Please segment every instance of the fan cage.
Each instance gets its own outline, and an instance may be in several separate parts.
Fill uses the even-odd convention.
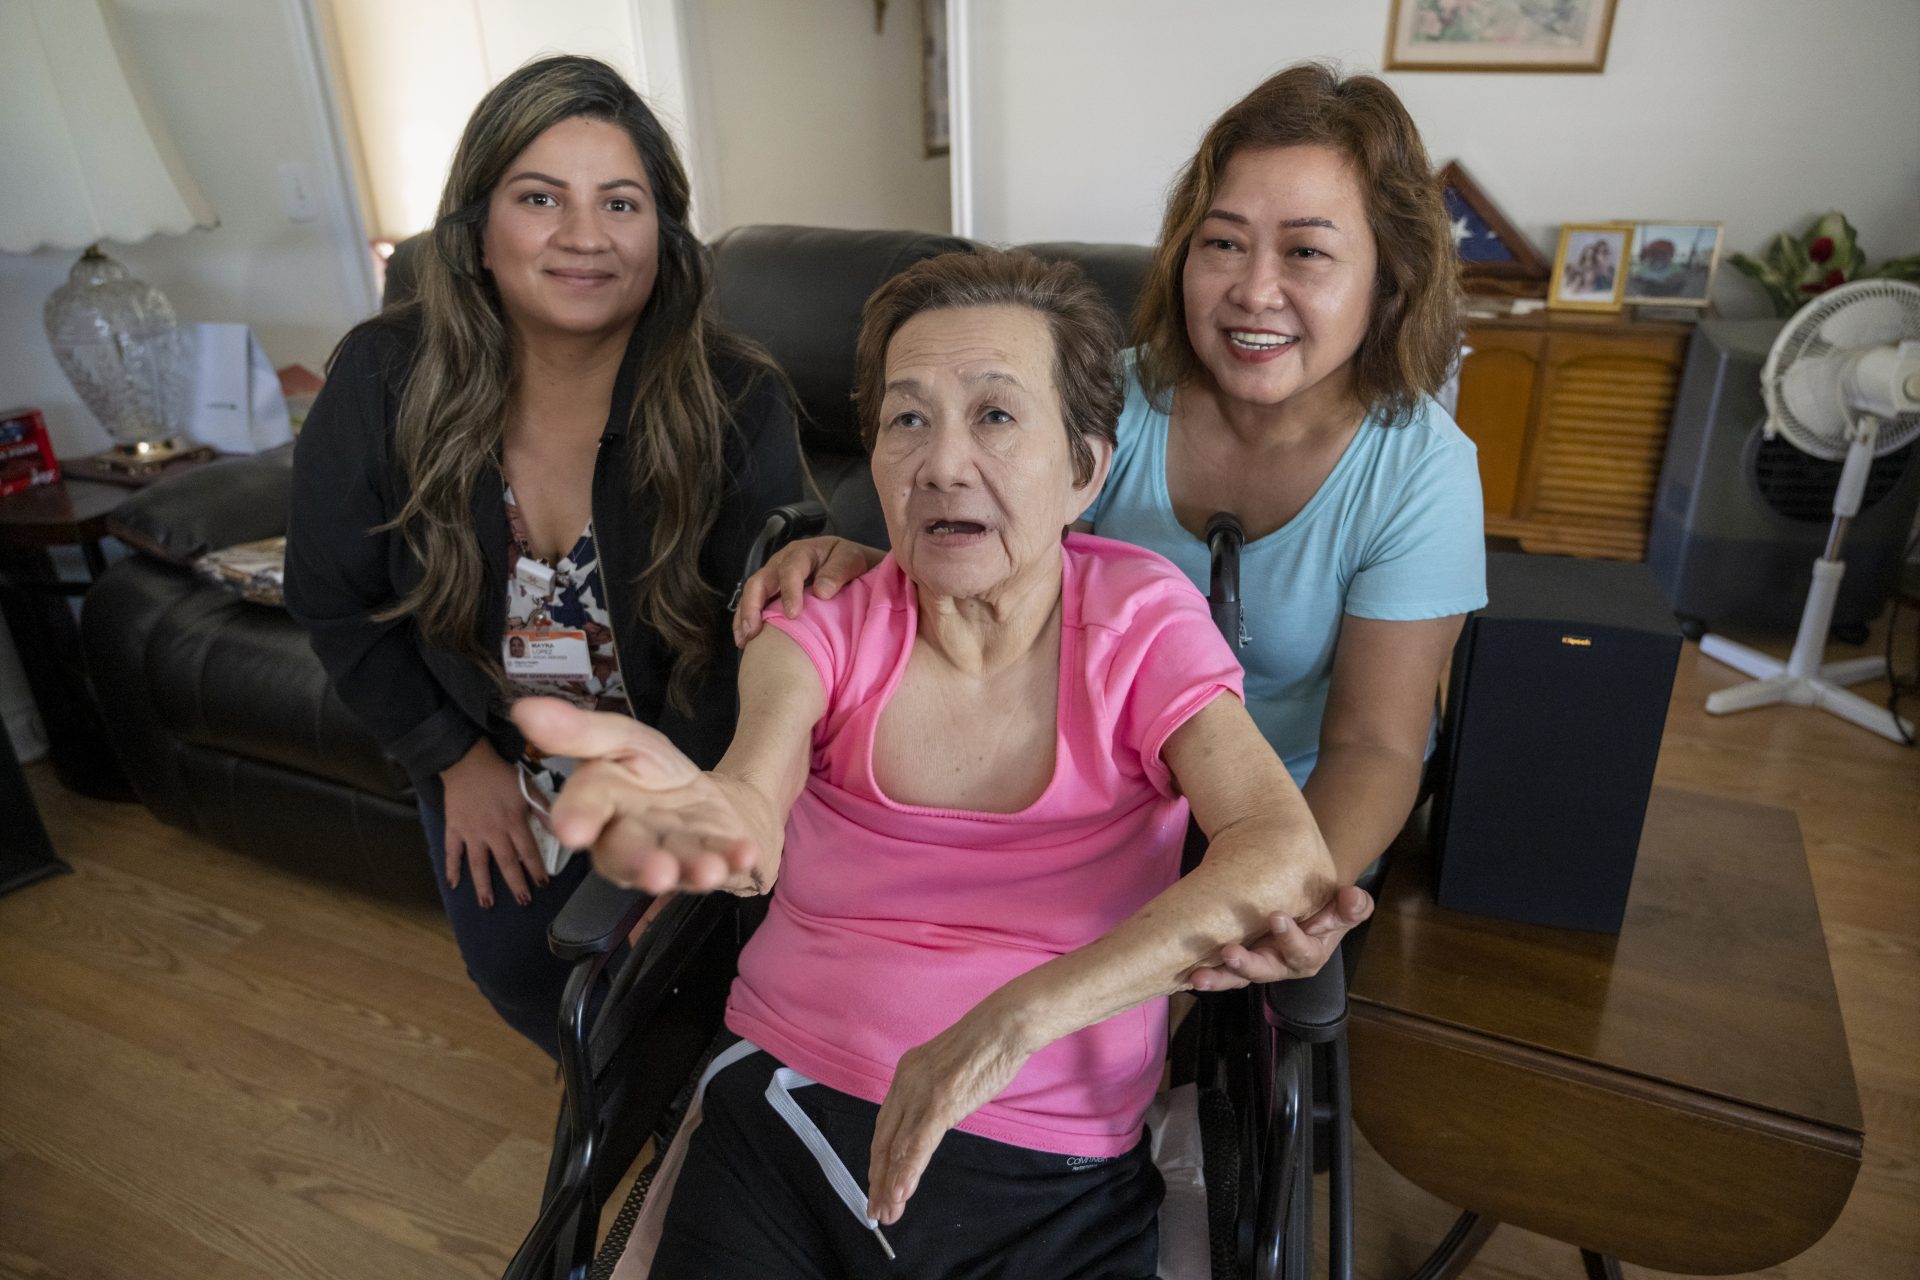
[[[1798,449],[1821,459],[1841,459],[1847,450],[1847,424],[1841,411],[1825,422],[1811,422],[1792,411],[1782,387],[1787,373],[1797,362],[1844,354],[1886,344],[1920,339],[1920,286],[1900,281],[1875,279],[1848,282],[1815,298],[1790,320],[1775,341],[1762,372],[1763,399],[1775,424]],[[1920,412],[1881,420],[1876,447],[1886,457],[1920,439]],[[1899,318],[1869,334],[1854,335],[1843,345],[1829,339],[1830,326],[1838,319],[1863,317],[1865,307]]]

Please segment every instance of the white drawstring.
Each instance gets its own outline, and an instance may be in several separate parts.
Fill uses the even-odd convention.
[[[774,1071],[765,1095],[769,1103],[808,1148],[836,1193],[849,1210],[876,1236],[889,1261],[897,1257],[875,1219],[867,1214],[867,1197],[819,1129],[791,1096],[791,1090],[818,1083],[787,1066]]]

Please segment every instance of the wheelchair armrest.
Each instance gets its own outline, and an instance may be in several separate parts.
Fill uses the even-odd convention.
[[[1262,1012],[1269,1026],[1308,1043],[1326,1043],[1335,1039],[1346,1024],[1348,1006],[1344,966],[1337,953],[1312,977],[1264,984],[1260,989]]]
[[[801,538],[817,536],[826,530],[829,518],[827,509],[819,502],[809,498],[774,509],[751,545],[740,577],[726,607],[729,614],[737,608],[744,590],[745,581],[761,568],[769,557],[788,542]]]
[[[597,874],[590,874],[581,883],[550,924],[548,934],[549,947],[555,956],[569,963],[612,952],[625,940],[653,900],[653,896],[637,890],[621,889]]]

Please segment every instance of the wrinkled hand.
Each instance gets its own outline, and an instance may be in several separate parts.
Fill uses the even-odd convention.
[[[1019,1044],[1012,1027],[983,1003],[938,1036],[903,1054],[879,1113],[870,1154],[868,1214],[885,1226],[897,1222],[945,1133],[1004,1090],[1032,1054]]]
[[[1368,894],[1354,886],[1345,886],[1321,908],[1298,922],[1281,913],[1269,918],[1269,933],[1248,947],[1230,945],[1222,949],[1217,962],[1194,969],[1188,979],[1194,991],[1228,991],[1248,985],[1313,976],[1332,957],[1346,933],[1372,915],[1374,903]]]
[[[744,647],[761,629],[763,612],[772,600],[779,599],[788,619],[800,617],[809,583],[817,599],[831,599],[843,585],[863,575],[885,557],[883,552],[841,538],[829,536],[797,540],[784,546],[745,582],[732,625],[736,647]]]
[[[617,885],[658,895],[673,890],[708,891],[722,887],[732,876],[749,872],[759,857],[749,820],[739,809],[736,796],[711,775],[701,771],[661,733],[623,715],[587,712],[555,698],[527,698],[514,703],[511,716],[530,742],[546,753],[573,757],[580,762],[552,807],[549,827],[565,847],[590,850],[596,871]]]
[[[502,881],[521,907],[531,903],[531,885],[544,886],[550,881],[528,823],[529,808],[520,791],[516,767],[502,759],[483,736],[453,765],[440,772],[443,785],[445,876],[449,889],[459,886],[463,866],[469,872],[478,904],[485,910],[494,906],[493,869],[498,868]]]

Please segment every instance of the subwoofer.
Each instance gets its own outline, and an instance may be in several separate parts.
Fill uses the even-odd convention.
[[[1766,440],[1759,374],[1783,320],[1706,320],[1692,335],[1671,421],[1648,542],[1647,561],[1689,636],[1731,625],[1793,631],[1809,587],[1813,562],[1825,545],[1841,463],[1812,458],[1780,438]],[[1920,500],[1920,449],[1912,445],[1876,459],[1846,542],[1846,567],[1834,613],[1834,629],[1856,644],[1886,603]]]
[[[1438,900],[1443,907],[1532,923],[1615,933],[1621,926],[1681,645],[1678,628],[1651,574],[1642,564],[1511,553],[1488,554],[1488,607],[1468,619],[1455,650],[1445,717],[1443,768],[1433,818]]]

